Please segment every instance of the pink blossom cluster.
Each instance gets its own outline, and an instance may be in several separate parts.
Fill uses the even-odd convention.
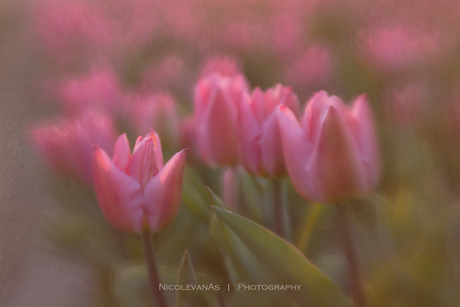
[[[128,225],[121,225],[117,217],[112,216],[112,223],[122,229],[140,231],[146,222],[152,230],[157,228],[157,222],[141,220],[149,209],[142,199],[149,180],[162,174],[163,161],[157,157],[159,138],[168,153],[189,147],[189,160],[214,167],[242,165],[251,175],[271,178],[289,176],[299,193],[307,199],[323,202],[340,202],[364,196],[375,188],[380,174],[380,157],[374,123],[367,97],[359,93],[368,92],[379,119],[405,127],[421,123],[431,98],[436,96],[436,83],[419,75],[430,73],[437,77],[454,59],[460,40],[460,34],[447,30],[456,24],[460,7],[455,1],[443,0],[452,6],[449,11],[425,1],[400,4],[392,1],[377,1],[371,6],[366,1],[238,0],[176,0],[172,1],[148,0],[129,2],[125,0],[88,2],[77,0],[64,3],[54,0],[43,0],[37,4],[34,16],[34,30],[45,54],[54,65],[46,81],[50,95],[63,115],[58,120],[37,125],[32,132],[34,144],[55,171],[70,173],[91,185],[97,176],[96,189],[99,194],[130,180],[130,208],[137,208]],[[115,138],[125,131],[130,135],[147,135],[136,144],[131,156],[126,137]],[[99,196],[106,215],[110,206],[124,207],[122,203]],[[128,167],[144,163],[149,175],[136,173]],[[350,107],[337,96],[329,96],[326,90],[347,98],[356,97]],[[93,160],[93,145],[97,146],[97,159]],[[141,151],[147,158],[136,158]],[[185,155],[177,165],[185,164]],[[179,187],[174,176],[174,189]]]

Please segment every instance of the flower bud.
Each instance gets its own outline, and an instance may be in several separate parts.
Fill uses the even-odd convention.
[[[286,106],[281,106],[277,111],[284,153],[288,172],[295,187],[302,196],[311,200],[324,203],[336,203],[362,197],[374,189],[378,181],[380,170],[380,156],[371,113],[364,94],[358,97],[350,109],[336,96],[329,97],[327,93],[323,91],[316,94],[308,104],[302,121],[300,125],[293,113]]]

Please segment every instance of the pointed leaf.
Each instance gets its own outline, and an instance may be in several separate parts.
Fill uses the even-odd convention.
[[[197,280],[190,257],[188,251],[186,251],[183,257],[178,273],[177,284],[186,286],[189,285],[197,285]],[[200,290],[194,290],[190,291],[186,290],[179,290],[178,301],[184,301],[191,307],[205,307],[210,305],[206,299],[204,291]]]
[[[213,206],[225,209],[226,208],[222,201],[210,188],[206,186],[205,188],[208,194],[211,205],[212,206]]]
[[[235,274],[238,280],[233,280],[232,285],[235,289],[237,281],[260,284],[276,284],[276,280],[269,275],[268,272],[252,254],[239,238],[233,233],[233,231],[214,214],[211,223],[211,232],[217,243],[226,257],[226,261],[228,268],[231,273]],[[277,291],[273,292],[263,292],[269,296],[274,295],[273,299],[277,301],[280,306],[291,306],[292,304],[291,300],[286,296],[284,292]]]
[[[244,244],[267,270],[276,278],[278,283],[282,284],[301,285],[301,290],[289,292],[303,307],[309,304],[320,307],[352,307],[353,305],[350,301],[328,277],[306,259],[303,254],[292,245],[275,235],[271,232],[251,221],[226,210],[214,206],[214,210],[219,220],[226,224],[241,240]]]

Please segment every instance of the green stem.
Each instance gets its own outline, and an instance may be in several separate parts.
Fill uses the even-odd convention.
[[[274,232],[282,238],[284,238],[285,237],[283,221],[283,201],[282,184],[281,180],[273,179],[273,185],[274,197],[273,210],[274,228]]]
[[[363,285],[361,276],[360,272],[359,261],[354,247],[351,233],[351,229],[348,210],[347,205],[338,205],[339,215],[339,219],[340,229],[342,233],[343,242],[344,246],[344,251],[347,259],[349,270],[350,278],[352,286],[352,293],[355,304],[359,307],[367,307],[368,305],[365,297]]]
[[[159,287],[160,283],[160,279],[159,276],[156,262],[153,250],[153,247],[151,235],[148,228],[144,229],[141,235],[144,254],[144,256],[146,263],[152,294],[157,306],[160,307],[166,307],[168,306],[163,292],[161,292]]]

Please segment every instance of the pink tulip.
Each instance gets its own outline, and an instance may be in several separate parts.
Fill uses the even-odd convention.
[[[89,109],[101,111],[107,111],[110,113],[117,113],[121,104],[122,94],[121,88],[115,75],[113,72],[96,70],[87,76],[70,80],[63,84],[58,91],[58,97],[61,101],[65,109],[70,113],[85,111]]]
[[[284,153],[289,174],[296,189],[304,198],[323,203],[336,203],[362,197],[376,187],[380,172],[380,157],[371,112],[364,95],[359,96],[350,109],[338,97],[334,96],[329,97],[326,92],[320,91],[310,100],[301,123],[298,122],[294,114],[285,106],[281,106],[278,110],[278,117]]]
[[[224,77],[214,74],[202,79],[201,79],[195,89],[194,112],[195,122],[197,126],[197,137],[201,155],[204,161],[213,165],[235,165],[238,161],[237,115],[237,106],[242,98],[243,94],[248,93],[248,86],[246,81],[242,75],[238,75],[233,77]]]
[[[54,60],[59,64],[72,64],[79,59],[90,56],[93,57],[110,46],[110,28],[103,10],[91,3],[80,1],[57,1],[53,0],[44,2],[37,8],[33,15],[34,19],[34,27],[38,37],[39,41]]]
[[[286,169],[282,147],[280,146],[281,142],[276,114],[276,110],[279,105],[283,104],[290,108],[296,114],[300,114],[300,109],[299,102],[295,94],[288,88],[278,84],[275,88],[271,88],[264,93],[258,88],[255,89],[251,98],[245,96],[239,107],[238,126],[239,131],[240,157],[242,163],[249,172],[255,175],[274,178],[285,175]]]
[[[92,165],[92,144],[96,145],[105,150],[111,155],[116,138],[116,133],[113,123],[110,118],[90,113],[85,113],[74,119],[63,119],[54,124],[49,124],[37,127],[32,130],[32,136],[34,144],[40,153],[53,170],[59,173],[68,173],[74,175],[82,181],[91,184],[93,180]]]
[[[412,67],[416,64],[425,63],[438,58],[442,55],[445,44],[439,34],[434,31],[426,29],[422,30],[409,26],[395,24],[388,27],[382,27],[364,31],[358,35],[358,44],[365,57],[374,67],[383,72],[387,72],[400,71]]]
[[[104,215],[112,226],[122,231],[140,233],[148,227],[150,232],[154,233],[166,227],[173,222],[179,211],[181,202],[183,175],[186,158],[186,150],[182,151],[173,156],[164,167],[160,140],[157,134],[152,131],[144,138],[139,136],[131,156],[128,141],[125,134],[121,135],[116,143],[112,160],[101,148],[95,146],[93,159],[94,171],[94,183],[97,199]]]
[[[145,95],[132,96],[127,99],[125,115],[127,114],[129,124],[137,135],[146,134],[150,129],[154,129],[159,135],[167,149],[176,147],[179,135],[179,122],[176,105],[173,99],[170,95],[162,94],[153,94],[144,96]]]
[[[179,138],[180,148],[187,148],[188,150],[189,161],[198,162],[196,161],[201,161],[199,151],[197,145],[196,129],[196,125],[193,116],[189,116],[181,119],[179,126],[179,132],[180,130]]]
[[[224,76],[229,77],[238,75],[240,70],[239,70],[237,61],[234,59],[226,57],[215,57],[213,58],[209,58],[202,68],[201,73],[201,77],[205,77],[214,73]]]
[[[288,81],[294,88],[303,89],[321,88],[329,83],[332,78],[335,64],[333,55],[330,48],[324,45],[313,45],[307,49],[300,57],[296,58],[291,66],[286,69],[285,74]]]

